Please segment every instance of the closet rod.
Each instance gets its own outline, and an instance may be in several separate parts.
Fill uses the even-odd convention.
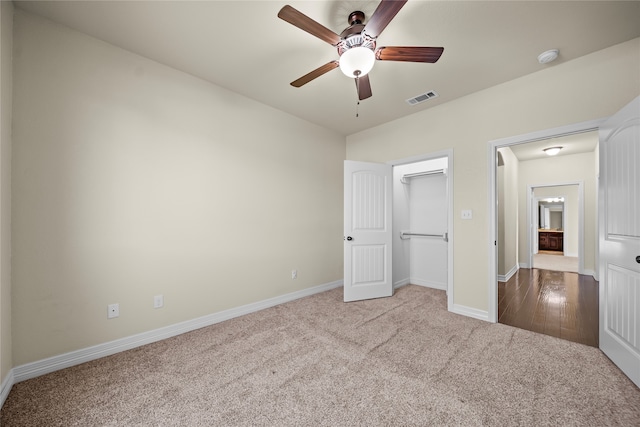
[[[420,172],[412,173],[403,175],[400,181],[404,184],[408,184],[410,182],[406,179],[421,176],[435,175],[446,174],[446,169],[438,169],[440,170],[436,170]]]
[[[448,233],[446,232],[442,234],[431,234],[421,233],[405,232],[401,232],[400,234],[401,239],[405,239],[405,237],[417,236],[420,237],[435,237],[442,238],[446,243],[448,240]]]

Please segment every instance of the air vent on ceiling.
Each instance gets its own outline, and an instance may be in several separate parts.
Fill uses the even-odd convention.
[[[412,98],[406,100],[406,102],[410,105],[416,105],[423,102],[433,98],[438,97],[438,94],[434,91],[431,91],[424,93]]]

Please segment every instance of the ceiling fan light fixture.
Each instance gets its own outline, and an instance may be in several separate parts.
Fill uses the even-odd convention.
[[[361,77],[369,73],[373,67],[375,60],[375,54],[371,49],[361,46],[356,46],[345,51],[340,58],[339,65],[342,72],[347,76],[352,78]]]
[[[563,147],[559,146],[555,146],[557,147],[553,147],[545,148],[543,151],[549,156],[554,156],[558,154]]]

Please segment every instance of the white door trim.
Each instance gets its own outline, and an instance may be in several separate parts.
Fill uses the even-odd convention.
[[[497,211],[496,207],[497,201],[496,183],[497,183],[496,173],[497,169],[497,149],[503,147],[566,136],[598,130],[600,126],[608,118],[602,118],[539,131],[489,141],[488,157],[489,215],[488,213],[489,225],[489,238],[487,243],[489,250],[489,285],[488,320],[496,324],[497,320],[497,252]]]
[[[447,262],[448,266],[447,275],[447,307],[448,311],[453,311],[454,304],[453,267],[454,226],[453,215],[453,197],[454,191],[453,182],[454,172],[453,149],[442,150],[442,151],[395,160],[386,163],[392,166],[396,166],[423,161],[447,157],[447,185],[448,215],[447,219],[448,237],[448,246]]]
[[[527,233],[528,241],[527,247],[528,251],[527,257],[528,263],[528,268],[533,268],[533,258],[535,242],[535,235],[534,222],[537,218],[533,213],[535,208],[537,209],[536,199],[533,194],[534,188],[561,186],[578,185],[578,191],[578,274],[584,274],[584,181],[569,181],[549,184],[527,185],[527,226],[529,229],[529,233]],[[565,212],[563,212],[563,224],[566,224],[565,219]]]

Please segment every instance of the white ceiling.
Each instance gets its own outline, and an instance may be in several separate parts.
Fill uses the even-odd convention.
[[[378,61],[370,74],[373,96],[361,102],[356,119],[357,94],[354,82],[336,69],[300,88],[293,88],[289,83],[321,65],[339,57],[334,47],[277,18],[277,12],[288,0],[237,1],[14,1],[18,8],[40,15],[166,65],[173,67],[314,123],[347,135],[417,112],[460,97],[640,36],[640,1],[440,1],[410,0],[378,38],[378,46],[443,46],[445,50],[439,62],[430,64]],[[290,1],[290,5],[339,34],[347,26],[347,15],[354,10],[363,10],[369,17],[379,1],[356,0],[352,1]],[[538,54],[553,47],[561,50],[559,60],[542,66],[536,60]],[[416,106],[409,106],[405,100],[430,90],[436,91],[440,96]]]
[[[562,148],[556,156],[561,156],[578,154],[590,152],[594,152],[598,146],[598,131],[593,131],[573,135],[516,145],[513,145],[509,147],[519,161],[526,161],[549,157],[542,151],[546,148],[560,146]]]

